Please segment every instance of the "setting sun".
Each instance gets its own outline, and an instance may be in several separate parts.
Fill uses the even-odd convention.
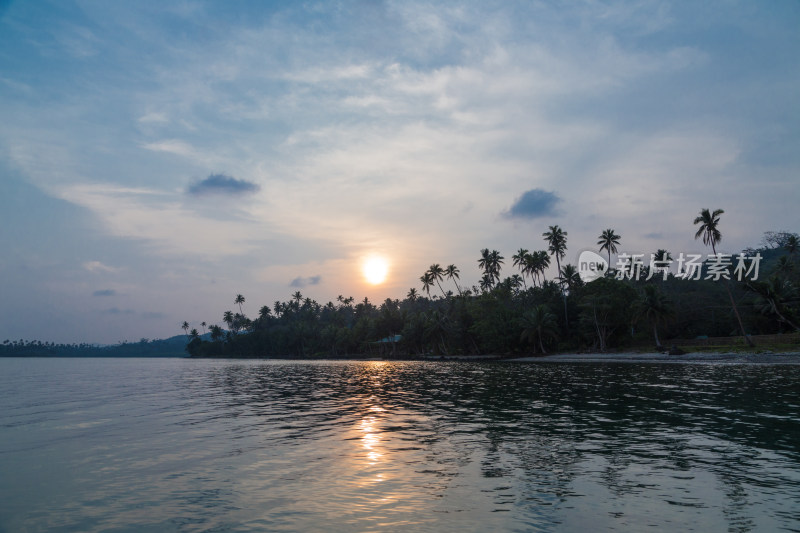
[[[385,258],[377,256],[366,258],[362,268],[364,276],[369,283],[374,285],[382,283],[386,279],[388,272],[388,262]]]

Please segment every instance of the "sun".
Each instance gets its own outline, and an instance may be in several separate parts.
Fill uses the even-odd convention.
[[[362,269],[364,276],[368,283],[376,285],[384,282],[387,276],[389,267],[388,262],[384,257],[376,256],[371,256],[366,259],[362,265]]]

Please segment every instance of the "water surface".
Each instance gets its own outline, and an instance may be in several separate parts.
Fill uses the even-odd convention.
[[[634,531],[665,529],[689,531],[798,531],[800,522],[800,367],[785,365],[664,364],[220,361],[175,359],[0,359],[0,531],[391,531],[395,530]]]

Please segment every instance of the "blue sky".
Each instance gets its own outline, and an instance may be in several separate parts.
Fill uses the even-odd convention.
[[[567,230],[571,263],[609,226],[622,236],[622,250],[632,253],[703,251],[691,222],[701,208],[724,208],[722,251],[735,252],[758,243],[764,230],[800,231],[800,3],[793,0],[680,2],[628,2],[67,2],[0,1],[0,338],[100,342],[166,337],[180,332],[181,321],[218,323],[238,292],[245,295],[248,315],[297,291],[324,303],[340,294],[377,301],[404,296],[431,263],[457,264],[466,285],[477,284],[479,249],[497,249],[507,258],[505,274],[512,274],[510,256],[519,248],[544,249],[541,233],[554,223]],[[390,261],[389,276],[383,285],[366,284],[359,265],[374,254]]]

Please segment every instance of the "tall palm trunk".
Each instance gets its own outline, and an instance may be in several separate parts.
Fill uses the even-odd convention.
[[[730,289],[730,280],[726,280],[725,287],[727,292],[741,333],[746,343],[750,347],[754,347],[754,344],[750,338],[747,334],[744,328],[737,306]],[[712,250],[716,258],[716,253],[715,246],[712,240]]]

